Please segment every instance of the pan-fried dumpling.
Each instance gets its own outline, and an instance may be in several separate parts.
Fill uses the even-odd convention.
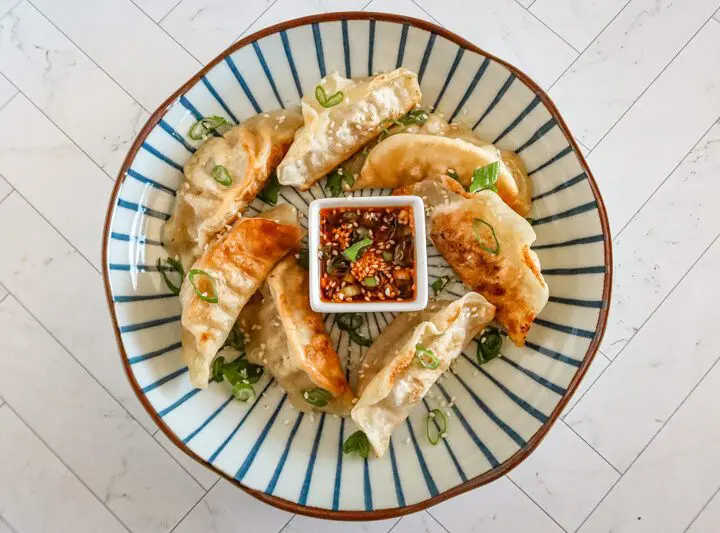
[[[293,140],[293,136],[303,123],[299,107],[258,115],[231,129],[222,136],[208,139],[190,158],[184,166],[186,180],[179,189],[173,214],[163,228],[163,241],[171,256],[179,256],[185,268],[193,263],[211,240],[228,226],[232,224],[263,188],[272,172],[284,156]],[[233,182],[226,186],[214,178],[213,170],[222,165],[227,171],[228,176],[221,176],[221,181],[229,177]]]
[[[316,88],[316,93],[303,98],[302,107],[305,124],[297,133],[293,144],[277,169],[278,181],[284,185],[291,185],[304,191],[360,149],[364,145],[382,132],[381,125],[390,119],[398,119],[420,102],[421,93],[416,74],[404,68],[396,70],[370,78],[358,80],[343,78],[335,72],[324,78]]]
[[[189,368],[190,380],[195,387],[205,388],[208,382],[212,360],[225,341],[246,302],[262,284],[275,264],[291,250],[299,246],[303,233],[297,222],[296,209],[288,204],[282,204],[256,218],[240,218],[228,233],[212,243],[190,270],[183,283],[180,294],[182,308],[182,356]]]
[[[530,247],[537,237],[528,221],[507,206],[496,193],[487,190],[476,193],[459,192],[454,180],[446,177],[438,180],[429,180],[401,189],[398,193],[420,195],[429,209],[429,235],[436,248],[464,283],[484,296],[497,307],[496,319],[516,345],[522,346],[533,321],[546,304],[549,296],[549,289],[542,275],[539,259]]]
[[[469,342],[493,319],[495,307],[479,294],[471,292],[454,302],[432,301],[423,312],[400,314],[380,335],[366,353],[362,361],[358,389],[359,400],[353,408],[351,414],[353,420],[366,435],[377,456],[382,456],[387,449],[392,431],[407,418],[410,409],[418,403]],[[421,364],[416,355],[419,346],[421,350],[431,350],[435,361],[431,364]]]
[[[287,393],[290,400],[297,409],[304,411],[318,410],[343,415],[349,414],[353,396],[342,369],[339,358],[325,329],[322,315],[315,312],[310,308],[308,273],[290,254],[272,270],[262,291],[262,302],[245,308],[240,315],[241,328],[250,336],[246,346],[247,357],[253,363],[263,365]]]

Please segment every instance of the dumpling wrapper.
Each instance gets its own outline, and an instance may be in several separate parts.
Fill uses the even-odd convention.
[[[531,247],[537,236],[527,220],[508,207],[497,194],[491,191],[481,191],[477,193],[467,193],[451,178],[444,177],[436,180],[429,180],[397,190],[397,194],[413,194],[421,196],[429,210],[429,236],[437,249],[454,271],[467,286],[485,296],[497,309],[496,320],[507,332],[511,340],[518,346],[523,346],[532,322],[548,302],[549,288],[541,273],[540,261]],[[482,219],[493,228],[499,245],[499,252],[494,254],[481,248],[473,230],[473,219]],[[484,246],[494,249],[495,243],[482,225]]]
[[[184,166],[185,181],[179,189],[173,214],[163,228],[163,241],[171,256],[179,256],[185,268],[192,264],[217,234],[224,231],[227,225],[231,225],[265,186],[272,172],[288,150],[296,131],[302,126],[303,122],[299,106],[293,108],[258,115],[231,129],[221,137],[211,137],[193,154]],[[224,165],[234,180],[230,186],[221,185],[212,177],[212,170],[217,165]]]
[[[280,184],[293,186],[303,191],[307,190],[315,183],[381,133],[381,125],[389,119],[396,119],[405,114],[420,102],[421,93],[416,74],[402,67],[391,72],[360,80],[347,79],[334,72],[319,82],[328,97],[340,90],[343,94],[343,101],[329,108],[322,107],[313,94],[305,96],[302,101],[302,110],[305,124],[297,133],[293,144],[276,170]]]
[[[299,410],[307,412],[314,410],[328,412],[345,416],[351,411],[353,394],[342,370],[339,358],[326,331],[322,315],[313,311],[310,307],[308,273],[290,254],[272,270],[262,291],[262,301],[245,307],[240,315],[240,326],[250,339],[246,342],[246,353],[249,361],[263,365],[287,393],[292,404]],[[325,407],[317,407],[312,405],[305,400],[303,393],[317,387],[327,390],[333,397]]]
[[[254,218],[240,218],[228,233],[213,243],[192,267],[204,271],[214,279],[218,303],[209,303],[199,297],[187,277],[183,282],[180,294],[182,309],[182,356],[189,368],[190,380],[195,387],[203,388],[207,387],[212,360],[223,345],[245,304],[261,285],[277,262],[291,250],[299,247],[303,232],[297,221],[296,209],[288,204],[281,205]],[[200,278],[195,277],[197,283],[201,283]]]
[[[433,300],[423,312],[401,314],[383,331],[366,353],[362,361],[358,390],[359,399],[351,413],[353,421],[365,433],[377,456],[381,457],[387,449],[392,431],[407,418],[411,408],[421,400],[440,376],[471,340],[492,320],[495,313],[495,307],[479,294],[472,292],[453,302]],[[415,361],[416,347],[419,343],[432,351],[441,362],[436,369],[425,368]]]

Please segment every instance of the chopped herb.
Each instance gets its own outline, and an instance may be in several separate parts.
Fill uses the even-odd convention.
[[[399,119],[399,122],[404,125],[423,125],[427,120],[429,115],[427,111],[423,109],[413,109],[405,115]]]
[[[229,124],[225,118],[218,116],[203,117],[195,123],[189,130],[189,137],[194,140],[201,140],[207,137],[211,133],[217,130],[221,127]]]
[[[478,364],[482,365],[497,357],[500,353],[503,340],[499,330],[493,327],[489,327],[484,330],[479,339],[477,345],[477,350],[476,355]]]
[[[243,331],[237,327],[233,327],[230,332],[222,348],[229,347],[238,351],[241,353],[241,357],[245,352],[245,336]]]
[[[348,333],[351,340],[357,344],[361,346],[371,346],[372,342],[371,340],[365,337],[354,330],[350,330]]]
[[[362,458],[367,458],[371,448],[369,441],[365,433],[360,430],[358,430],[348,437],[343,446],[343,454],[350,454],[356,451]]]
[[[184,270],[182,264],[177,260],[169,256],[166,260],[167,263],[179,273],[180,281],[178,286],[171,282],[162,264],[162,258],[157,258],[156,265],[165,283],[172,293],[176,295],[179,294],[183,279],[184,279]]]
[[[229,186],[233,184],[233,179],[226,167],[222,165],[216,165],[212,171],[212,175],[216,182],[224,186]]]
[[[432,445],[437,445],[441,438],[447,435],[447,419],[441,410],[436,408],[431,411],[426,418],[426,430],[428,439]]]
[[[317,387],[303,392],[303,396],[306,402],[316,407],[325,407],[329,402],[332,398],[332,394],[328,391],[321,388]]]
[[[362,254],[362,251],[373,243],[372,239],[366,238],[354,243],[345,250],[344,249],[343,254],[349,261],[353,262],[359,259]]]
[[[390,252],[386,251],[383,251],[382,256],[385,261],[392,261],[394,256],[394,254]]]
[[[264,202],[270,205],[276,205],[278,200],[278,194],[282,186],[278,181],[275,171],[270,176],[265,186],[262,191],[258,194],[258,198]]]
[[[342,255],[338,255],[331,258],[326,268],[327,274],[342,274],[346,272],[349,268],[349,264],[346,258]]]
[[[433,291],[433,295],[436,296],[447,286],[451,279],[451,277],[447,275],[441,276],[435,279],[431,285]]]
[[[309,270],[309,250],[307,249],[303,249],[298,252],[298,262],[301,266],[307,270],[308,268]]]
[[[218,303],[218,296],[215,281],[208,273],[200,269],[191,269],[188,274],[188,279],[199,298],[208,303]],[[202,283],[201,287],[196,284],[195,277],[199,277],[198,283]]]
[[[418,361],[421,366],[428,369],[437,369],[440,364],[440,360],[431,349],[427,348],[421,344],[416,345],[415,357]]]
[[[215,359],[212,364],[212,370],[211,381],[218,382],[222,382],[224,378],[223,369],[225,362],[225,357],[221,356]]]
[[[372,276],[367,276],[369,277],[365,277],[362,281],[362,284],[366,287],[377,287],[378,283],[378,281],[376,277]]]
[[[473,233],[481,249],[495,255],[499,254],[500,248],[500,244],[498,240],[493,226],[488,223],[484,220],[479,218],[473,218]],[[481,231],[485,228],[489,228],[494,245],[490,247],[485,244],[481,235]]]
[[[348,188],[354,184],[355,180],[351,172],[345,171],[340,167],[339,167],[327,175],[326,185],[326,189],[332,196],[337,197],[343,195],[345,192],[345,188],[343,184],[347,184]]]
[[[255,392],[253,386],[247,383],[239,382],[233,385],[232,390],[233,396],[239,401],[243,402],[247,402],[255,396]]]
[[[499,160],[485,166],[477,168],[473,171],[472,180],[468,190],[472,193],[484,190],[491,190],[497,193],[498,191],[497,183],[500,166],[500,162]]]
[[[369,346],[372,344],[371,340],[362,335],[357,331],[361,326],[363,322],[362,316],[357,313],[339,313],[337,319],[337,324],[339,329],[343,331],[347,331],[351,340],[362,346]]]
[[[338,91],[331,95],[327,95],[325,89],[321,85],[317,85],[315,89],[315,96],[317,100],[323,107],[328,108],[332,107],[338,104],[343,100],[344,96],[342,92]]]
[[[262,376],[264,371],[262,366],[251,363],[246,358],[238,358],[233,361],[224,365],[223,370],[224,377],[232,386],[240,382],[244,382],[252,384],[257,383]]]

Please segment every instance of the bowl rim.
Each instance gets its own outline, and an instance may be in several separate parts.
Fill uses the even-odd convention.
[[[491,482],[508,473],[522,462],[539,444],[558,419],[587,371],[598,350],[606,329],[612,290],[613,265],[612,258],[612,241],[606,209],[597,184],[585,159],[561,114],[546,92],[520,69],[484,50],[457,34],[438,25],[418,18],[388,13],[356,11],[343,11],[306,16],[286,21],[264,28],[235,42],[209,62],[158,106],[148,119],[131,146],[118,173],[107,208],[102,241],[102,270],[105,293],[117,345],[125,373],[136,396],[152,419],[175,446],[197,462],[259,500],[285,511],[321,519],[352,521],[378,520],[392,518],[414,513]],[[118,195],[129,168],[143,142],[177,98],[198,83],[205,74],[235,51],[262,38],[286,30],[315,23],[337,22],[345,20],[369,20],[406,24],[436,34],[462,47],[479,54],[505,67],[533,91],[550,113],[575,153],[586,175],[595,199],[603,233],[605,273],[602,298],[603,306],[600,311],[595,335],[586,352],[582,363],[569,384],[565,393],[545,422],[524,446],[497,467],[447,490],[435,496],[408,506],[373,510],[334,510],[302,505],[246,486],[207,462],[180,441],[159,416],[142,393],[128,363],[128,357],[123,345],[113,301],[107,261],[112,220]]]
[[[313,200],[308,209],[309,288],[311,308],[317,312],[326,313],[410,312],[424,310],[428,303],[428,275],[426,242],[425,209],[423,200],[419,196],[405,195],[389,195],[384,196],[368,196],[325,198]],[[324,301],[320,295],[320,260],[314,250],[319,250],[320,218],[320,211],[325,208],[359,207],[395,207],[409,205],[414,222],[416,291],[415,298],[411,300],[385,302],[381,301],[365,302],[358,301],[349,303]]]

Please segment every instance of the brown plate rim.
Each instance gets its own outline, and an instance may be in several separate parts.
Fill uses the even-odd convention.
[[[613,270],[610,231],[606,209],[593,175],[559,111],[544,90],[517,68],[447,29],[425,20],[388,13],[351,11],[312,15],[283,22],[258,31],[234,43],[205,66],[162,103],[150,117],[136,138],[125,159],[117,177],[107,210],[102,245],[102,269],[106,298],[112,320],[112,324],[123,367],[135,394],[153,420],[172,442],[191,458],[256,498],[282,510],[316,518],[347,521],[388,519],[416,512],[488,483],[506,474],[521,463],[539,444],[557,420],[587,371],[598,349],[606,329],[611,295]],[[245,46],[264,37],[299,26],[344,20],[376,20],[410,25],[433,33],[449,40],[462,47],[482,55],[502,65],[516,76],[537,95],[556,121],[579,160],[587,177],[596,201],[604,238],[605,274],[602,303],[595,335],[578,370],[568,386],[566,392],[547,420],[524,446],[499,466],[435,496],[412,505],[368,511],[355,510],[335,511],[329,509],[306,506],[247,487],[203,460],[182,443],[157,414],[141,391],[131,371],[121,338],[110,287],[107,258],[112,217],[120,188],[131,164],[142,143],[176,99],[197,83],[211,69],[228,55]]]

